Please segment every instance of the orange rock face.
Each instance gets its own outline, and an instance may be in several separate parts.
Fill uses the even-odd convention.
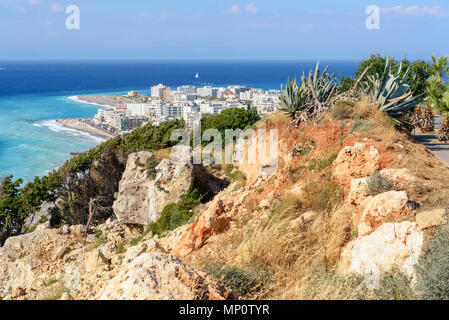
[[[354,224],[358,226],[358,234],[361,236],[366,235],[376,230],[381,225],[388,222],[394,222],[410,213],[410,209],[407,205],[409,200],[405,191],[391,191],[389,192],[383,193],[373,197],[369,197],[363,201],[357,209],[354,216]]]
[[[226,216],[223,204],[221,200],[214,200],[211,205],[202,212],[199,215],[192,225],[189,226],[185,231],[180,240],[174,248],[173,253],[178,257],[182,257],[203,246],[210,237],[223,231],[229,226],[229,217]]]
[[[378,149],[372,146],[362,143],[356,143],[353,147],[348,146],[342,149],[334,163],[333,170],[333,176],[344,188],[345,192],[349,191],[350,184],[352,180],[369,176],[380,169],[380,153]]]

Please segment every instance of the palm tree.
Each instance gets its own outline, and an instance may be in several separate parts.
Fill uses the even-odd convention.
[[[432,77],[428,80],[427,85],[426,96],[425,101],[428,106],[441,110],[442,108],[442,100],[444,92],[448,90],[447,85],[444,85],[439,79],[435,77]]]
[[[432,75],[436,77],[441,81],[442,81],[443,75],[445,72],[448,76],[449,74],[449,68],[447,67],[449,59],[449,57],[447,56],[442,56],[438,59],[434,53],[432,56],[432,64],[430,68]]]

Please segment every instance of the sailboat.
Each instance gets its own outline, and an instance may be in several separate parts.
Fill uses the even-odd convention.
[[[197,73],[196,72],[195,79],[199,79],[199,73]]]

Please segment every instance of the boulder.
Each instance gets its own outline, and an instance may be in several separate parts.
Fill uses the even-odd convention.
[[[417,182],[417,178],[411,174],[410,173],[409,169],[403,168],[399,169],[384,169],[379,172],[382,175],[388,179],[396,185],[403,187],[406,187],[413,184]]]
[[[348,146],[342,149],[338,155],[333,165],[333,177],[342,185],[346,192],[349,191],[350,184],[352,180],[369,176],[380,169],[380,153],[378,149],[364,143],[357,143],[353,146]]]
[[[396,186],[400,187],[405,188],[417,182],[417,178],[410,174],[408,169],[385,169],[378,172],[381,174],[381,175],[389,180]],[[350,183],[350,188],[348,196],[348,202],[356,206],[360,205],[365,199],[369,197],[367,190],[367,184],[369,177],[365,177],[363,178],[353,179]]]
[[[348,198],[347,197],[348,202],[355,206],[356,206],[360,205],[363,201],[369,197],[369,195],[367,191],[367,181],[368,177],[364,178],[353,179],[350,183],[350,187],[349,191]]]
[[[226,215],[222,200],[216,199],[206,209],[202,211],[191,225],[187,227],[178,243],[173,250],[174,254],[179,257],[182,257],[203,246],[210,237],[224,231],[229,225],[230,218]]]
[[[99,249],[93,249],[93,250],[87,253],[85,257],[85,268],[88,273],[99,271],[97,270],[102,269],[109,267],[110,262]]]
[[[180,200],[180,196],[186,193],[194,184],[196,180],[203,181],[207,186],[209,176],[203,166],[180,162],[176,162],[169,159],[165,159],[160,162],[155,169],[156,173],[155,178],[147,169],[148,161],[153,158],[153,154],[149,152],[138,152],[130,155],[128,159],[125,171],[120,182],[118,195],[113,205],[114,214],[118,217],[120,223],[127,224],[147,225],[156,221],[159,217],[163,209],[167,204],[174,203]]]
[[[342,275],[347,275],[351,273],[362,275],[366,277],[369,288],[378,288],[380,277],[383,272],[391,272],[398,270],[413,280],[415,276],[414,267],[418,261],[422,251],[423,239],[423,232],[418,229],[416,223],[406,221],[399,223],[386,223],[381,226],[375,231],[369,235],[358,238],[347,245],[342,253],[339,265],[339,270]]]
[[[230,290],[208,276],[189,267],[172,255],[159,253],[143,253],[128,264],[124,265],[115,277],[102,289],[98,293],[95,299],[100,300],[196,300],[201,299],[205,300],[214,299],[220,300],[235,299],[236,297]]]
[[[0,299],[8,295],[12,295],[12,290],[16,288],[30,289],[35,279],[34,275],[29,264],[27,264],[20,260],[12,260],[4,253],[0,252]]]
[[[373,197],[369,197],[362,202],[355,212],[354,217],[354,224],[358,229],[358,235],[362,236],[366,235],[375,230],[384,223],[389,222],[394,222],[410,213],[411,211],[408,205],[408,197],[405,191],[389,191]]]
[[[64,242],[66,238],[58,234],[56,230],[49,229],[49,224],[45,223],[38,226],[34,232],[8,238],[1,249],[4,252],[13,259],[23,258],[29,256],[38,256],[47,251],[50,245]]]
[[[65,255],[70,252],[70,248],[66,246],[60,246],[62,247],[55,248],[51,256],[51,261],[56,261],[61,259],[64,258]]]
[[[423,230],[427,228],[441,225],[447,223],[447,210],[445,209],[434,209],[436,210],[427,211],[418,213],[415,218],[417,224],[420,229]]]

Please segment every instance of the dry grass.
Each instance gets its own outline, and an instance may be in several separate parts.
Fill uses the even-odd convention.
[[[259,299],[400,299],[413,298],[413,294],[407,289],[404,281],[396,275],[387,275],[383,289],[376,291],[367,291],[363,278],[358,276],[340,277],[336,271],[343,247],[354,238],[354,228],[352,218],[354,207],[344,203],[343,195],[332,179],[331,168],[332,159],[344,145],[365,138],[381,148],[383,153],[390,154],[395,158],[388,165],[394,168],[409,168],[412,174],[420,179],[420,183],[406,190],[411,200],[415,200],[427,207],[449,205],[449,170],[432,154],[423,146],[413,142],[410,135],[396,130],[388,117],[381,113],[367,97],[363,97],[361,101],[352,106],[351,120],[330,121],[318,126],[313,124],[303,126],[298,131],[284,132],[285,139],[291,138],[284,151],[288,153],[294,143],[306,143],[312,139],[317,142],[317,148],[307,154],[286,162],[278,172],[286,172],[282,188],[275,188],[276,196],[269,213],[254,216],[248,215],[235,222],[227,232],[217,236],[207,245],[188,258],[187,262],[200,269],[216,264],[221,264],[246,270],[249,265],[261,265],[272,271],[274,280],[246,298]],[[377,125],[350,134],[350,130],[355,120],[369,120]],[[331,123],[336,129],[332,141],[327,134],[324,143],[320,139],[324,130],[331,131]],[[340,110],[342,120],[349,110]],[[329,112],[323,118],[335,119]],[[309,209],[316,212],[312,220]],[[263,125],[275,120],[267,118]],[[282,175],[278,175],[275,179],[278,183]],[[250,203],[251,207],[257,206],[255,202]],[[266,186],[271,186],[276,184],[269,182]]]
[[[170,154],[171,150],[170,148],[165,148],[167,149],[162,149],[154,151],[155,159],[159,162],[163,160],[163,159],[167,159],[170,158]]]
[[[304,287],[310,285],[304,280],[312,276],[319,269],[323,277],[330,277],[333,273],[337,263],[343,246],[349,241],[352,228],[352,206],[342,206],[341,194],[335,184],[330,181],[329,176],[325,175],[313,183],[313,188],[306,189],[303,196],[290,192],[285,192],[278,200],[273,202],[270,216],[256,220],[250,218],[238,222],[226,233],[218,236],[211,245],[204,248],[197,253],[191,262],[195,267],[203,269],[212,264],[225,264],[233,267],[244,268],[249,265],[261,265],[272,270],[274,281],[266,285],[250,297],[256,299],[264,298],[269,299],[309,299],[307,295],[298,295],[298,291],[311,292]],[[307,217],[306,213],[311,207],[317,210],[313,218]],[[318,196],[314,199],[313,194],[318,191]]]

